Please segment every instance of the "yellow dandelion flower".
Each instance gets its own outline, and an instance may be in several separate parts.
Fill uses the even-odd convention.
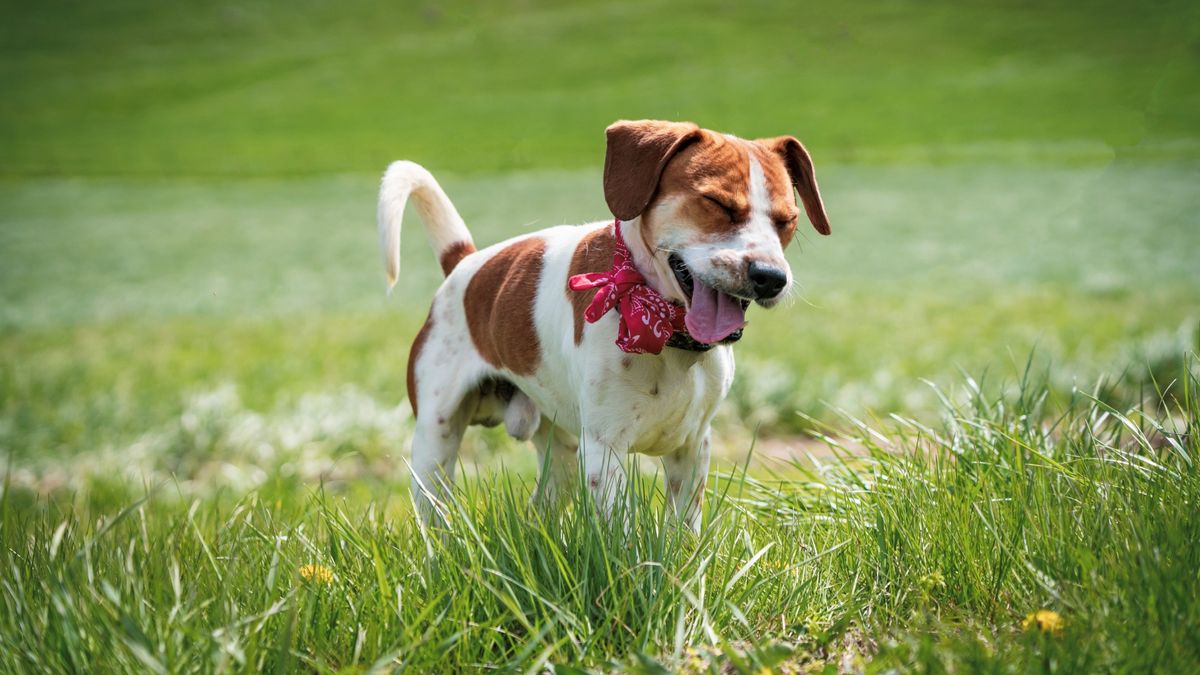
[[[1042,632],[1058,635],[1062,633],[1065,623],[1062,617],[1056,612],[1046,609],[1042,609],[1028,615],[1023,622],[1022,626],[1025,631],[1036,629]]]
[[[334,574],[332,570],[325,566],[317,564],[307,564],[300,567],[298,571],[301,577],[304,581],[322,584],[329,584],[333,582],[334,578]]]
[[[707,668],[706,662],[700,652],[690,646],[684,649],[680,666],[680,672],[689,675],[704,673]]]

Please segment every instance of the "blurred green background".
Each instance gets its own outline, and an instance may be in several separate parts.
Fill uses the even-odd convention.
[[[1200,299],[1200,14],[1195,3],[1033,2],[694,3],[644,2],[200,2],[184,4],[122,1],[5,3],[0,29],[0,449],[27,479],[51,487],[120,459],[127,468],[259,483],[275,471],[302,477],[399,472],[407,438],[404,370],[408,347],[441,275],[412,217],[405,235],[400,288],[386,297],[374,221],[377,178],[391,159],[416,159],[440,178],[482,245],[545,226],[607,218],[600,187],[604,126],[619,118],[685,119],[745,137],[797,134],[814,155],[834,236],[806,235],[790,250],[800,301],[772,312],[752,309],[746,339],[738,346],[739,378],[719,426],[729,453],[744,452],[751,432],[786,440],[809,429],[803,414],[836,420],[838,411],[923,414],[936,396],[921,378],[944,386],[965,372],[1019,373],[1031,351],[1056,366],[1058,393],[1094,386],[1097,375],[1167,366],[1196,344]],[[508,445],[498,434],[475,434],[471,451]]]

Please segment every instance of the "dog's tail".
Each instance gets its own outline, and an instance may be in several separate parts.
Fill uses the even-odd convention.
[[[400,238],[401,224],[406,203],[411,194],[432,246],[440,261],[443,271],[447,275],[462,258],[475,250],[471,236],[463,220],[443,190],[428,170],[411,161],[396,161],[389,166],[381,181],[378,206],[378,232],[390,291],[397,281],[400,264]]]

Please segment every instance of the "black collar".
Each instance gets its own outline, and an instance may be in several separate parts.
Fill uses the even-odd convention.
[[[698,352],[706,352],[710,350],[718,344],[731,344],[738,341],[742,336],[744,329],[740,328],[716,344],[703,343],[698,341],[693,338],[685,331],[680,330],[673,332],[666,344],[666,346],[689,351]]]

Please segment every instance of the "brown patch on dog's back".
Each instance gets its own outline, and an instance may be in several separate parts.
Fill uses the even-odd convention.
[[[433,326],[433,313],[431,307],[430,312],[425,322],[417,334],[410,349],[407,366],[407,394],[415,417],[417,413],[417,380],[415,371],[416,363]]]
[[[441,252],[439,261],[444,274],[447,277],[463,258],[477,250],[471,241],[458,241],[448,246]]]
[[[615,243],[614,228],[610,225],[590,232],[581,240],[574,251],[568,272],[568,277],[581,274],[607,271],[612,265]],[[585,322],[584,313],[592,301],[598,289],[591,289],[583,291],[573,291],[568,285],[565,290],[572,305],[574,320],[574,340],[576,345],[581,344]]]
[[[534,304],[544,263],[545,242],[542,238],[532,237],[513,243],[488,259],[471,278],[463,297],[465,314],[471,338],[480,355],[491,365],[522,375],[533,374],[540,362],[541,352],[534,321]]]

